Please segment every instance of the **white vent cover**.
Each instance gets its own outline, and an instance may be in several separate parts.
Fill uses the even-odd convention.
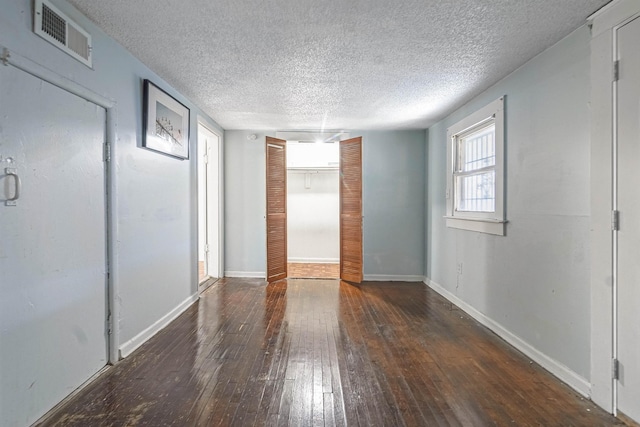
[[[74,22],[47,0],[35,0],[34,23],[34,32],[68,54],[89,67],[92,67],[91,42],[91,35]]]

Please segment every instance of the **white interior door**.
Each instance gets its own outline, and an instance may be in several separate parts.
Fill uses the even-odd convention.
[[[618,290],[617,347],[619,366],[619,379],[617,383],[618,408],[620,412],[640,422],[640,259],[637,255],[640,251],[640,67],[640,52],[637,47],[640,36],[640,17],[618,29],[618,54],[620,70],[618,84],[618,207],[620,214],[620,225],[618,233]]]
[[[103,158],[106,113],[104,109],[10,66],[0,66],[0,355],[0,426],[30,425],[104,366],[108,358],[107,311],[105,181]]]
[[[219,167],[220,137],[199,123],[198,132],[198,180],[199,228],[199,256],[200,276],[201,280],[211,277],[220,278],[220,185]]]

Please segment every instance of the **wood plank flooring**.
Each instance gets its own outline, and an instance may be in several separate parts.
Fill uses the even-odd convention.
[[[335,279],[340,277],[340,263],[288,263],[288,278],[324,278]]]
[[[101,376],[42,424],[49,426],[285,426],[535,426],[616,426],[622,423],[577,394],[421,283],[364,283],[358,286],[335,280],[285,280],[267,285],[262,281],[250,279],[222,279],[204,293],[201,300],[126,359]]]
[[[204,261],[199,261],[198,264],[198,269],[199,281],[201,281],[206,277],[205,272],[205,265]]]

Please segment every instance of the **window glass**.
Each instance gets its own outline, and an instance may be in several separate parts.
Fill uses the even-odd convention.
[[[471,131],[458,137],[458,161],[456,177],[456,193],[457,197],[456,210],[468,212],[495,212],[495,166],[496,162],[495,143],[495,123],[493,123]]]
[[[494,123],[459,138],[460,151],[463,155],[459,171],[472,171],[489,166],[495,166],[495,124]]]

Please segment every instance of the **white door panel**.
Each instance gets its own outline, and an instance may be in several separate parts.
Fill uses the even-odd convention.
[[[618,359],[620,363],[620,378],[617,385],[618,399],[618,409],[626,415],[640,422],[640,233],[640,52],[637,47],[640,36],[640,19],[636,19],[618,30],[618,55],[620,62],[620,77],[618,84],[618,207],[620,213],[620,229],[618,233]]]
[[[104,366],[107,361],[106,307],[107,297],[105,270],[106,261],[105,182],[102,154],[105,131],[106,110],[10,66],[0,66],[0,231],[0,425],[15,426],[30,425]],[[5,206],[6,200],[15,197],[15,178],[4,173],[7,167],[15,169],[21,181],[21,192],[15,206]]]

